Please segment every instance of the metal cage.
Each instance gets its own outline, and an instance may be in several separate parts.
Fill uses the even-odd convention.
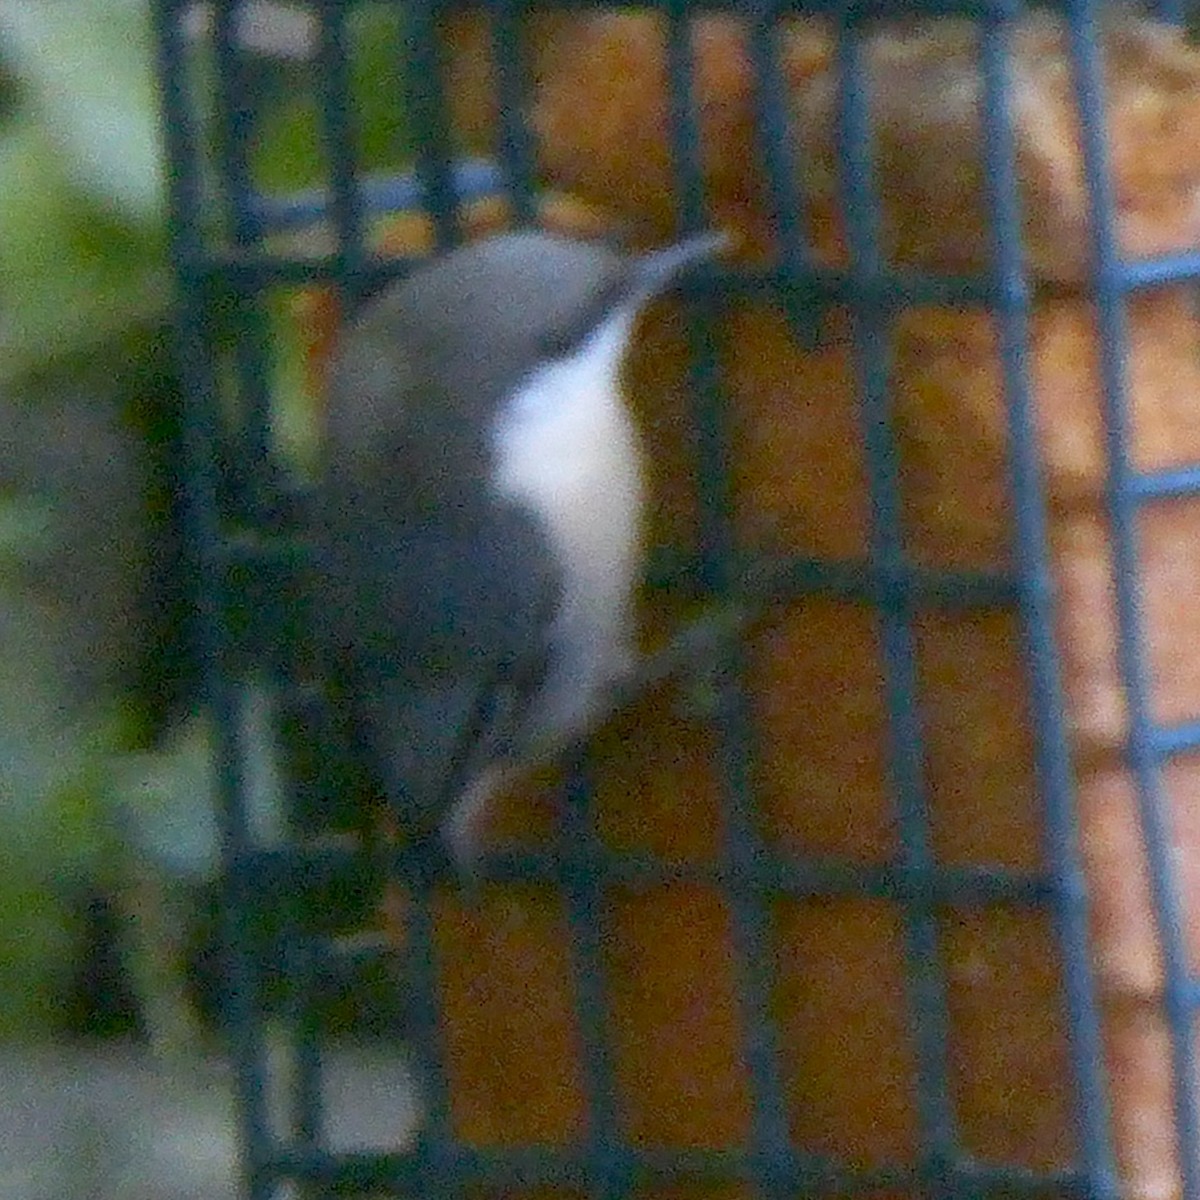
[[[404,96],[413,149],[411,174],[364,182],[352,148],[347,24],[357,0],[313,2],[312,99],[328,171],[321,193],[266,197],[254,184],[252,157],[264,67],[239,41],[240,3],[213,4],[209,72],[198,66],[190,2],[155,0],[170,196],[170,242],[178,284],[178,348],[189,401],[187,479],[207,699],[216,718],[224,857],[229,1012],[248,1196],[375,1194],[451,1195],[479,1187],[510,1191],[545,1185],[591,1195],[626,1196],[653,1184],[742,1184],[763,1196],[900,1195],[939,1197],[1118,1194],[1100,1013],[1089,952],[1088,899],[1080,859],[1070,732],[1065,721],[1043,492],[1026,359],[1031,292],[1023,263],[1007,40],[1020,8],[1010,1],[902,3],[903,14],[965,15],[977,23],[992,265],[984,277],[958,284],[892,269],[882,251],[861,38],[873,20],[896,12],[889,4],[741,5],[758,82],[758,145],[778,241],[777,267],[764,275],[725,270],[689,302],[691,381],[700,502],[699,556],[688,569],[710,597],[737,587],[737,550],[731,533],[724,391],[710,326],[727,295],[774,290],[802,337],[820,337],[820,309],[835,302],[850,306],[870,499],[869,554],[865,562],[793,562],[790,593],[852,596],[877,608],[888,721],[888,766],[900,851],[884,871],[816,858],[784,862],[768,848],[757,825],[747,759],[754,734],[737,673],[719,674],[714,716],[726,819],[721,868],[739,953],[741,1036],[754,1114],[746,1144],[738,1149],[640,1149],[625,1138],[611,1097],[601,945],[604,882],[621,864],[574,854],[569,865],[515,860],[495,868],[512,879],[547,871],[564,886],[574,937],[576,1002],[589,1104],[587,1138],[569,1149],[539,1146],[484,1150],[456,1139],[440,1073],[430,885],[418,885],[410,912],[403,996],[390,1016],[429,1062],[428,1118],[417,1142],[372,1153],[337,1153],[323,1143],[319,1078],[323,1034],[312,1000],[346,964],[311,914],[336,897],[363,912],[377,901],[394,861],[320,842],[261,845],[247,811],[235,685],[244,654],[270,667],[278,632],[301,602],[285,585],[291,544],[271,537],[269,503],[252,464],[267,462],[270,437],[269,329],[261,301],[271,288],[326,279],[357,291],[406,265],[372,258],[363,228],[379,212],[418,208],[430,214],[439,246],[455,242],[459,201],[500,190],[510,197],[518,221],[532,217],[538,184],[535,148],[523,120],[522,4],[487,4],[499,66],[499,161],[455,162],[436,30],[443,7],[428,0],[405,0]],[[1131,461],[1125,373],[1125,304],[1129,292],[1200,277],[1200,256],[1126,263],[1117,246],[1104,124],[1098,5],[1070,0],[1065,7],[1092,223],[1090,284],[1099,321],[1120,668],[1129,709],[1127,751],[1152,878],[1173,1062],[1175,1121],[1186,1196],[1200,1197],[1193,1015],[1195,999],[1161,777],[1167,758],[1200,745],[1200,725],[1161,726],[1148,699],[1137,542],[1139,511],[1164,499],[1200,495],[1200,467],[1142,474]],[[902,912],[918,1147],[915,1164],[864,1168],[795,1145],[788,1129],[769,994],[769,902],[778,894],[884,896]],[[1054,913],[1061,952],[1062,1002],[1069,1028],[1076,1148],[1070,1169],[1044,1172],[974,1159],[960,1143],[949,1071],[946,980],[938,949],[938,911],[977,905],[1038,905]],[[1010,577],[922,572],[908,559],[901,527],[898,454],[890,423],[887,327],[903,306],[947,295],[994,312],[1008,408],[1014,552]],[[1048,870],[1037,878],[999,869],[955,870],[938,862],[930,843],[913,619],[923,605],[1010,607],[1021,615]],[[848,271],[820,271],[809,253],[773,31],[776,22],[810,8],[835,22]],[[666,0],[674,151],[680,231],[707,226],[690,71],[688,0]],[[268,1023],[262,996],[274,976],[281,980],[294,1051],[292,1122],[281,1134],[268,1119]],[[238,400],[237,458],[252,465],[239,512],[223,507],[217,452],[230,393]],[[271,248],[269,237],[320,218],[334,231],[330,253],[294,255]],[[245,639],[234,627],[250,608],[267,635]],[[586,805],[568,818],[587,845]]]

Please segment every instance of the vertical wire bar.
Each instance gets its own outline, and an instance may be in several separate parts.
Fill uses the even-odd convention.
[[[593,783],[586,760],[572,765],[566,776],[567,800],[562,830],[562,845],[567,848],[563,890],[568,922],[587,1111],[585,1166],[589,1194],[599,1200],[616,1200],[629,1194],[633,1186],[632,1158],[619,1120],[616,1081],[608,1032],[611,1027],[604,941],[608,905],[599,867],[602,845],[595,827]],[[494,0],[492,42],[498,89],[499,153],[516,224],[526,224],[536,219],[536,158],[526,120],[528,76],[523,51],[523,7],[520,0]]]
[[[521,0],[493,0],[492,41],[497,83],[497,104],[499,120],[499,153],[516,225],[528,225],[535,220],[537,213],[535,194],[536,161],[532,141],[524,115],[528,106],[528,74],[524,49],[524,10]]]
[[[568,772],[568,800],[563,828],[563,846],[568,847],[564,891],[570,929],[577,1014],[582,1047],[584,1084],[588,1108],[586,1160],[589,1194],[600,1200],[609,1200],[628,1195],[632,1187],[631,1155],[622,1135],[617,1109],[617,1089],[607,1032],[610,1026],[603,945],[606,899],[598,867],[602,847],[594,824],[593,793],[586,766],[582,764]]]
[[[244,10],[236,3],[217,5],[213,28],[216,93],[218,100],[217,153],[221,196],[232,242],[238,252],[257,248],[263,232],[256,204],[251,162],[251,148],[257,122],[255,80],[240,42],[240,24]],[[236,500],[239,507],[248,503],[252,514],[261,518],[270,499],[265,489],[271,437],[270,330],[259,289],[240,293],[234,354],[241,413],[237,452],[228,461],[238,485]],[[309,1149],[314,1148],[320,1123],[321,1081],[317,1047],[313,1038],[304,1036],[308,1020],[294,1022],[286,1048],[289,1134]],[[309,1001],[313,988],[311,954],[291,954],[298,941],[308,935],[297,927],[295,904],[284,914],[288,964],[301,972],[288,982],[302,1010]],[[255,474],[244,480],[239,466],[244,447]]]
[[[419,1070],[419,1086],[424,1120],[419,1141],[414,1149],[415,1170],[420,1200],[457,1195],[462,1183],[453,1131],[451,1098],[446,1074],[439,1017],[434,913],[435,885],[427,871],[418,868],[410,872],[406,881],[412,899],[406,916],[404,974],[409,986],[408,1029]]]
[[[799,174],[793,125],[789,111],[789,92],[780,66],[777,42],[779,27],[774,0],[758,0],[752,18],[747,22],[750,54],[756,86],[756,127],[766,170],[772,221],[777,233],[777,250],[785,266],[795,274],[806,272],[810,266],[803,237],[804,213],[798,186]]]
[[[703,303],[698,299],[688,305],[689,381],[693,394],[700,539],[700,573],[702,585],[708,590],[723,591],[732,584],[734,549],[731,520],[732,505],[730,459],[716,348],[712,334],[715,308],[708,296]],[[701,136],[692,89],[692,58],[688,0],[667,0],[667,54],[670,134],[675,163],[680,234],[699,232],[708,227],[703,178]]]
[[[225,3],[217,5],[213,28],[218,123],[217,127],[219,188],[234,245],[238,251],[253,249],[262,236],[250,165],[250,148],[256,122],[252,82],[239,41],[239,4]],[[238,326],[234,353],[240,398],[243,404],[240,442],[259,477],[252,475],[249,495],[238,495],[258,512],[262,503],[261,474],[269,455],[271,421],[269,351],[270,330],[258,296],[239,294]]]
[[[1118,632],[1118,660],[1129,712],[1127,762],[1134,779],[1165,973],[1163,1001],[1171,1040],[1176,1133],[1185,1196],[1190,1200],[1200,1198],[1200,1144],[1197,1121],[1194,1031],[1183,911],[1172,856],[1171,819],[1161,782],[1144,651],[1138,553],[1136,477],[1129,448],[1128,402],[1124,364],[1128,348],[1121,256],[1114,228],[1115,207],[1106,152],[1106,108],[1103,61],[1095,12],[1089,0],[1069,0],[1067,11],[1089,203],[1097,323],[1108,458],[1107,495],[1112,538]]]
[[[440,12],[440,0],[413,0],[404,11],[407,58],[404,75],[414,168],[422,186],[425,207],[433,225],[436,247],[444,250],[456,244],[460,237],[453,163],[453,147],[444,79],[443,51],[438,19]]]
[[[618,1116],[618,1093],[608,1032],[611,1028],[604,939],[610,909],[599,866],[603,848],[595,826],[594,787],[586,758],[570,767],[566,776],[566,804],[561,837],[565,852],[563,891],[570,934],[571,957],[587,1110],[585,1169],[589,1194],[599,1200],[614,1200],[629,1195],[633,1187],[632,1157]],[[500,154],[515,220],[522,224],[536,219],[536,159],[526,119],[528,75],[523,53],[523,6],[520,0],[495,0],[493,24],[493,54],[497,70]]]
[[[336,241],[334,281],[339,297],[345,297],[361,278],[362,246],[362,209],[356,170],[356,133],[351,115],[350,69],[346,45],[346,8],[339,3],[320,6],[315,68],[317,93],[328,174],[326,219],[332,227]],[[301,1157],[313,1157],[319,1153],[324,1124],[324,1065],[321,1052],[322,1023],[318,1013],[319,985],[328,946],[318,945],[309,928],[293,929],[288,980],[295,993],[290,1008],[294,1058],[293,1133]],[[307,1194],[317,1195],[316,1186],[307,1186]]]
[[[1115,1200],[1119,1192],[1111,1142],[1108,1092],[1102,1031],[1089,950],[1088,897],[1080,854],[1074,775],[1055,635],[1054,586],[1050,567],[1043,483],[1028,370],[1030,292],[1024,269],[1019,181],[1010,104],[1012,85],[1010,24],[1003,18],[983,21],[980,31],[980,55],[983,77],[984,164],[991,226],[996,323],[1010,438],[1009,465],[1014,511],[1016,561],[1033,722],[1035,765],[1045,812],[1045,845],[1055,886],[1054,905],[1063,962],[1063,988],[1069,1026],[1069,1050],[1072,1060],[1078,1159],[1091,1197]]]
[[[288,992],[287,1008],[292,1037],[292,1086],[291,1107],[288,1115],[294,1146],[290,1148],[303,1160],[313,1160],[319,1152],[324,1122],[322,1061],[320,1055],[320,1024],[316,1011],[319,949],[312,934],[305,928],[296,928],[297,915],[289,912],[288,919],[291,926],[284,962]],[[305,1194],[316,1196],[318,1192],[310,1185],[305,1185]]]
[[[741,1037],[751,1096],[752,1182],[770,1196],[794,1191],[789,1120],[779,1052],[779,1036],[771,1015],[773,946],[768,902],[750,886],[757,866],[768,853],[759,824],[753,789],[754,729],[745,690],[744,648],[735,646],[714,672],[718,700],[717,749],[725,828],[721,854],[731,885],[724,896],[730,912],[741,1013]],[[704,588],[725,595],[736,585],[736,548],[733,526],[729,437],[714,328],[721,305],[710,293],[693,301],[688,308],[690,383],[694,395],[700,515],[699,571]],[[667,8],[668,31],[667,48],[671,135],[675,156],[681,232],[698,231],[708,224],[704,194],[701,135],[693,92],[693,68],[688,0],[671,0]]]
[[[746,23],[755,87],[756,117],[755,124],[761,156],[764,161],[771,222],[776,232],[776,251],[787,286],[780,298],[794,331],[809,342],[813,341],[815,311],[810,299],[801,292],[801,283],[812,275],[813,265],[804,236],[805,208],[799,187],[800,175],[795,132],[789,109],[790,90],[780,66],[778,42],[780,32],[777,0],[756,0]]]
[[[337,261],[335,269],[338,284],[343,286],[357,280],[363,255],[363,212],[357,172],[357,133],[352,116],[350,71],[346,42],[346,9],[342,4],[325,5],[321,11],[316,66],[325,150],[329,173],[329,213],[337,240]]]
[[[182,9],[170,0],[158,0],[153,4],[167,164],[168,242],[177,283],[176,344],[184,390],[185,530],[194,567],[195,593],[195,646],[200,661],[202,701],[214,720],[217,808],[224,892],[222,935],[226,958],[226,998],[239,1130],[243,1133],[242,1164],[248,1200],[269,1200],[274,1187],[267,1166],[275,1154],[267,1110],[265,1045],[259,1020],[260,981],[244,919],[254,891],[246,867],[252,847],[244,806],[244,771],[238,753],[236,696],[223,671],[227,646],[221,544],[217,506],[217,391],[204,302],[208,262],[202,233],[204,217],[198,154],[199,142],[191,113],[186,41],[181,27]]]
[[[911,1030],[917,1062],[917,1105],[922,1157],[921,1175],[939,1196],[945,1193],[947,1177],[959,1160],[948,1064],[949,1017],[932,896],[935,863],[931,847],[915,650],[902,523],[900,467],[891,424],[890,373],[890,314],[880,308],[886,275],[879,235],[880,200],[873,177],[869,74],[860,31],[844,22],[838,35],[838,118],[839,152],[852,284],[856,294],[850,310],[870,495],[869,557],[873,571],[884,581],[878,612],[888,716],[889,768],[900,840],[900,871],[910,893],[903,899]]]

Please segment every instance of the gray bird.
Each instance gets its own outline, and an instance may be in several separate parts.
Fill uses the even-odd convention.
[[[532,755],[579,738],[602,714],[633,665],[633,597],[641,566],[642,467],[638,436],[619,391],[618,376],[636,316],[646,303],[727,243],[723,235],[702,235],[640,257],[537,232],[516,232],[478,241],[419,268],[366,304],[344,331],[331,370],[326,471],[317,495],[318,566],[329,657],[360,741],[402,826],[415,838],[440,831],[460,870],[474,863],[482,807],[508,775]]]

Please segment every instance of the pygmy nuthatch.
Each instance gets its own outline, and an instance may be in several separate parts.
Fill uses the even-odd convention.
[[[533,231],[477,241],[422,267],[368,302],[343,332],[330,377],[327,465],[318,500],[318,560],[331,656],[358,737],[403,827],[416,837],[440,830],[460,867],[468,864],[475,850],[475,820],[504,777],[531,755],[578,738],[606,710],[606,699],[633,666],[632,600],[641,565],[640,526],[643,486],[638,437],[618,389],[619,371],[638,311],[690,267],[725,247],[722,235],[701,235],[640,257]]]

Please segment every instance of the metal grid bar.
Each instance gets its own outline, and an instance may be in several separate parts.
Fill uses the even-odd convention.
[[[496,75],[499,130],[498,158],[503,168],[515,221],[529,224],[536,216],[535,188],[536,170],[532,140],[523,116],[529,89],[524,50],[523,17],[526,7],[521,0],[493,0],[492,43]]]
[[[1031,384],[1024,359],[1029,340],[1030,291],[1025,274],[1022,249],[1019,181],[1009,99],[1012,95],[1008,19],[982,22],[979,34],[984,86],[983,107],[985,167],[992,232],[993,271],[1001,299],[995,310],[1009,420],[1011,493],[1014,499],[1014,558],[1021,589],[1022,630],[1026,642],[1037,775],[1045,814],[1047,857],[1056,885],[1055,903],[1073,1070],[1079,1161],[1096,1200],[1119,1195],[1109,1133],[1108,1093],[1099,1009],[1090,965],[1087,891],[1080,858],[1074,777],[1057,652],[1053,636],[1055,625],[1054,585],[1047,553],[1048,540]]]
[[[790,1134],[779,1050],[779,1035],[771,1014],[772,973],[771,926],[768,898],[729,887],[724,893],[729,912],[741,1014],[742,1047],[751,1101],[749,1142],[761,1165],[755,1182],[767,1197],[786,1195],[795,1184],[781,1164],[790,1149]],[[689,301],[687,315],[689,374],[697,478],[700,482],[698,566],[700,587],[709,594],[728,595],[738,582],[732,572],[736,551],[732,514],[729,432],[714,328],[719,309],[711,293]],[[716,765],[721,791],[723,827],[720,860],[731,878],[740,878],[769,856],[753,799],[753,726],[746,693],[744,651],[737,646],[728,648],[710,670],[715,692]],[[671,102],[670,121],[681,235],[710,225],[705,204],[701,134],[693,91],[691,8],[686,0],[679,0],[667,9],[667,68]]]
[[[313,1154],[319,1152],[323,1130],[323,1071],[321,1025],[314,1010],[317,997],[318,967],[322,948],[316,938],[293,928],[286,937],[283,969],[288,982],[288,1014],[292,1037],[292,1075],[287,1116],[290,1127],[290,1144],[302,1153]]]
[[[351,115],[350,71],[347,46],[346,14],[343,9],[326,7],[320,13],[318,50],[315,64],[326,155],[329,165],[330,189],[324,216],[330,219],[337,236],[336,276],[343,285],[356,277],[363,255],[363,208],[371,208],[369,195],[366,206],[357,182],[356,130]]]
[[[433,915],[434,885],[427,872],[414,871],[405,876],[411,896],[406,925],[406,981],[410,996],[408,1019],[415,1060],[422,1070],[422,1127],[420,1137],[412,1152],[411,1170],[418,1189],[418,1197],[457,1197],[465,1180],[457,1164],[460,1148],[453,1135],[451,1101],[443,1059],[437,1001],[437,964]]]
[[[587,1111],[584,1155],[590,1195],[600,1200],[618,1200],[629,1195],[634,1185],[631,1155],[620,1125],[614,1068],[607,1034],[609,1009],[603,942],[609,917],[605,891],[611,880],[602,869],[605,852],[594,823],[587,765],[581,762],[568,773],[563,835],[569,848],[556,874],[562,887],[570,929],[573,976]],[[489,877],[497,878],[493,860],[489,860]]]
[[[459,237],[453,166],[453,150],[444,80],[441,37],[438,22],[440,6],[436,0],[415,0],[404,9],[407,54],[404,76],[411,127],[416,135],[413,147],[415,171],[421,183],[424,207],[433,222],[436,246],[443,249],[454,245]]]
[[[363,217],[361,199],[357,185],[357,134],[352,113],[346,10],[325,5],[320,9],[314,70],[324,152],[331,186],[327,217],[335,233],[335,278],[340,297],[353,292],[363,259]],[[323,942],[310,931],[301,913],[296,915],[290,934],[287,980],[293,1047],[290,1118],[293,1128],[293,1146],[309,1153],[318,1153],[324,1130],[324,1070],[322,1056],[322,1024],[318,1011],[323,953]]]
[[[878,222],[880,203],[873,176],[869,73],[859,28],[843,23],[838,44],[838,150],[851,274],[858,286],[858,299],[850,314],[870,502],[869,552],[872,563],[886,575],[903,576],[906,559],[902,526],[900,468],[892,427],[890,384],[890,319],[877,303],[877,281],[883,269]],[[961,1157],[949,1084],[949,1019],[936,916],[931,906],[916,899],[902,908],[906,932],[910,1027],[917,1069],[916,1091],[922,1178],[934,1196],[950,1198],[957,1194],[947,1173]],[[925,768],[910,597],[901,592],[879,609],[878,624],[888,720],[888,768],[898,835],[901,870],[923,881],[935,871],[925,790]]]
[[[463,1147],[448,1167],[468,1184],[520,1189],[550,1187],[592,1192],[598,1183],[590,1174],[586,1156],[566,1150],[471,1151]],[[408,1195],[421,1186],[421,1175],[409,1155],[359,1153],[307,1158],[287,1152],[272,1165],[279,1176],[369,1192],[374,1188],[389,1188],[395,1195]],[[805,1197],[894,1194],[899,1191],[917,1195],[925,1182],[921,1171],[892,1167],[854,1169],[819,1157],[790,1152],[780,1156],[792,1195]],[[758,1183],[765,1177],[764,1164],[755,1155],[737,1151],[630,1151],[635,1187],[669,1184],[727,1184],[731,1179]],[[946,1182],[959,1199],[996,1193],[1008,1200],[1058,1200],[1095,1195],[1089,1179],[1076,1171],[1042,1172],[963,1163],[947,1171]]]
[[[779,6],[772,0],[758,0],[747,22],[748,47],[754,75],[757,138],[765,172],[779,268],[784,280],[777,292],[794,330],[808,344],[815,343],[820,310],[813,305],[811,288],[805,284],[817,271],[805,237],[805,207],[798,183],[801,177],[787,101],[787,86],[779,59]]]
[[[795,899],[835,896],[886,900],[904,904],[916,901],[933,907],[1044,906],[1058,896],[1059,884],[1053,877],[982,866],[941,866],[934,872],[917,875],[898,865],[869,866],[832,857],[785,860],[776,855],[764,856],[748,864],[677,862],[651,855],[607,850],[601,845],[587,846],[586,837],[582,848],[572,845],[572,852],[510,851],[488,856],[488,877],[498,882],[541,881],[562,885],[577,865],[585,864],[606,887],[637,889],[673,881],[759,895]],[[246,871],[259,879],[261,899],[272,902],[304,887],[318,888],[335,876],[352,871],[360,862],[358,851],[342,848],[292,847],[247,852]],[[393,876],[407,877],[419,869],[419,853],[404,847],[381,857],[380,866]]]
[[[929,276],[919,272],[884,267],[875,282],[880,305],[895,309],[927,305],[992,308],[1001,300],[990,277]],[[854,301],[857,286],[846,272],[833,268],[810,268],[786,264],[778,268],[726,270],[731,295],[751,294],[776,295],[789,287],[803,293],[814,310]],[[250,291],[276,284],[307,284],[336,277],[339,267],[336,257],[316,257],[299,260],[257,252],[232,255],[215,248],[207,262],[208,274]],[[250,204],[264,231],[282,231],[307,227],[329,216],[329,195],[323,188],[282,196],[255,194]],[[1200,255],[1172,255],[1123,263],[1111,283],[1122,295],[1155,290],[1177,283],[1187,283],[1200,277]],[[416,173],[359,180],[358,191],[363,212],[375,216],[423,208],[424,187]],[[477,160],[456,162],[447,187],[461,204],[505,194],[504,174],[496,164]],[[1048,298],[1072,292],[1066,285],[1039,283],[1036,294]],[[376,267],[392,275],[402,269],[402,261]]]
[[[244,777],[237,744],[236,699],[224,674],[228,636],[217,499],[217,387],[208,333],[205,280],[204,209],[198,135],[193,114],[186,45],[178,7],[167,3],[155,7],[159,75],[167,115],[162,132],[172,170],[168,171],[168,241],[180,292],[176,321],[177,351],[184,387],[185,517],[194,567],[194,634],[200,666],[202,696],[214,718],[217,812],[225,886],[223,930],[226,986],[238,1116],[246,1174],[248,1200],[269,1200],[271,1188],[263,1168],[275,1154],[266,1105],[266,1061],[256,1012],[260,978],[240,915],[252,902],[251,876],[242,868],[252,849],[244,801]]]
[[[1144,731],[1145,747],[1147,753],[1152,753],[1160,759],[1164,761],[1200,750],[1200,719],[1171,726],[1152,725],[1148,723]]]
[[[255,192],[250,165],[250,148],[256,124],[254,78],[238,43],[237,26],[240,9],[234,5],[216,6],[213,33],[215,71],[217,159],[224,186],[218,193],[224,203],[224,215],[235,252],[241,254],[257,246],[263,230],[251,199]],[[270,332],[258,292],[234,292],[238,330],[233,351],[239,385],[240,419],[245,461],[257,467],[268,462],[270,435]],[[255,514],[262,501],[261,481],[251,474],[249,494],[237,494],[238,502],[249,503]]]
[[[896,1187],[931,1195],[1115,1195],[1098,1019],[1086,948],[1086,903],[1078,856],[1071,767],[1052,630],[1052,595],[1028,382],[1022,362],[1031,297],[1018,252],[1020,222],[1007,97],[1006,3],[927,3],[909,9],[978,16],[985,91],[983,110],[995,268],[986,279],[936,279],[888,269],[879,256],[864,67],[855,21],[882,5],[859,5],[841,40],[841,115],[851,269],[814,272],[805,255],[770,20],[778,11],[843,12],[837,3],[762,3],[753,10],[751,45],[760,80],[761,146],[781,237],[777,270],[729,279],[728,294],[809,289],[815,306],[846,301],[853,306],[873,507],[870,561],[864,563],[793,562],[777,581],[779,595],[833,594],[876,606],[888,674],[893,781],[903,848],[899,862],[875,869],[829,859],[784,863],[767,856],[753,818],[748,775],[752,738],[737,672],[728,672],[720,724],[728,832],[725,858],[712,870],[610,854],[598,845],[581,804],[577,864],[557,856],[507,855],[488,862],[494,878],[550,878],[566,886],[576,944],[592,1123],[583,1153],[473,1154],[452,1139],[442,1071],[432,1069],[429,1131],[414,1155],[329,1155],[319,1149],[320,1099],[310,1080],[291,1145],[275,1146],[265,1118],[263,1047],[254,1023],[259,973],[235,919],[228,932],[240,1107],[252,1200],[270,1197],[276,1179],[449,1194],[473,1182],[559,1183],[614,1198],[649,1180],[742,1178],[769,1194],[855,1194]],[[533,156],[512,104],[525,85],[519,62],[522,4],[499,0],[493,31],[506,107],[501,146],[504,167],[452,163],[435,29],[439,5],[429,0],[408,9],[410,104],[419,138],[417,171],[410,179],[357,181],[348,123],[344,20],[353,0],[323,3],[319,72],[331,177],[331,191],[287,198],[260,198],[251,190],[246,152],[250,92],[232,43],[229,5],[218,6],[217,39],[225,133],[221,169],[236,249],[205,247],[199,177],[177,0],[156,3],[170,156],[172,253],[183,290],[179,345],[189,393],[189,518],[198,558],[206,689],[217,717],[228,909],[234,915],[255,901],[262,855],[253,849],[243,815],[232,694],[224,677],[223,569],[214,473],[216,387],[201,298],[214,278],[247,297],[277,283],[366,277],[361,235],[365,215],[419,204],[432,215],[440,246],[456,239],[455,200],[492,192],[505,176],[520,214],[533,211]],[[765,904],[772,898],[842,895],[894,900],[905,911],[923,1157],[916,1170],[853,1171],[790,1146],[773,1030],[767,1017]],[[601,957],[603,887],[666,878],[700,878],[725,888],[734,912],[742,974],[746,1052],[755,1090],[752,1138],[746,1153],[650,1154],[620,1144],[606,1052]],[[1053,904],[1061,936],[1079,1131],[1079,1170],[1049,1176],[971,1163],[959,1148],[948,1084],[945,986],[937,959],[937,907]],[[897,463],[888,428],[888,331],[895,310],[918,302],[986,306],[996,313],[1010,422],[1016,529],[1016,579],[921,572],[906,561],[899,512]],[[1139,505],[1200,495],[1200,465],[1140,474],[1130,466],[1124,413],[1124,296],[1200,275],[1200,253],[1123,264],[1116,249],[1105,169],[1102,83],[1092,4],[1075,0],[1068,6],[1094,221],[1095,274],[1112,469],[1110,487],[1121,632],[1121,664],[1130,700],[1129,761],[1136,775],[1166,958],[1180,1138],[1189,1195],[1200,1195],[1192,1017],[1198,986],[1188,972],[1159,779],[1162,760],[1200,746],[1200,720],[1166,728],[1150,719],[1141,646],[1135,527]],[[936,866],[929,849],[911,617],[919,607],[985,608],[1020,604],[1028,647],[1038,769],[1046,811],[1050,877]],[[701,547],[682,570],[719,594],[741,577],[729,522],[727,457],[708,298],[693,306],[692,336],[702,519]],[[705,224],[697,127],[691,103],[687,0],[655,0],[669,17],[674,134],[684,229]],[[418,1041],[437,1047],[430,883],[417,876],[411,937]],[[298,225],[330,214],[340,237],[337,255],[308,263],[270,258],[257,249],[264,230]],[[265,400],[263,345],[248,337],[237,364],[255,413]]]
[[[1109,177],[1104,120],[1106,102],[1096,9],[1091,0],[1070,0],[1068,7],[1070,40],[1079,108],[1085,179],[1090,201],[1093,272],[1109,473],[1107,483],[1118,629],[1117,655],[1128,708],[1127,763],[1134,777],[1165,974],[1163,1002],[1170,1031],[1177,1140],[1185,1196],[1200,1196],[1200,1131],[1198,1127],[1193,1016],[1181,898],[1173,857],[1170,821],[1162,785],[1160,756],[1156,753],[1144,648],[1137,534],[1138,503],[1129,491],[1132,478],[1125,361],[1129,349],[1121,284],[1122,269],[1114,224],[1115,202]]]

